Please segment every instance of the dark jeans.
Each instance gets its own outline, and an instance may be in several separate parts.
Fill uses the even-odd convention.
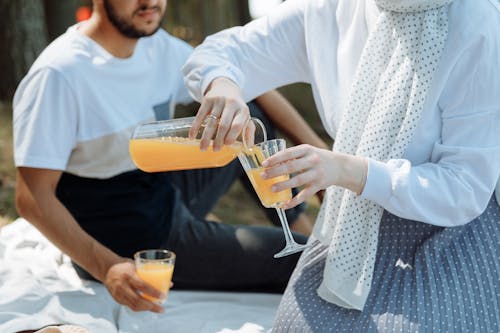
[[[179,171],[170,173],[172,183],[177,187],[182,198],[174,210],[174,219],[170,235],[165,244],[165,248],[173,250],[177,255],[174,279],[175,288],[233,290],[276,292],[283,292],[298,259],[298,254],[275,260],[272,256],[285,246],[282,228],[249,226],[235,226],[205,220],[206,214],[210,212],[217,202],[228,190],[235,180],[240,179],[256,202],[258,198],[241,166],[239,160],[234,160],[227,167],[211,169]],[[265,125],[269,138],[275,138],[275,132],[267,118],[254,103],[249,103],[251,116],[259,118]],[[279,219],[275,210],[265,208],[258,203],[274,225],[280,225]],[[293,222],[304,209],[300,206],[286,211],[288,222]],[[306,237],[299,235],[294,235],[297,241],[305,243]]]
[[[225,193],[234,180],[241,175],[239,162],[237,160],[222,168],[195,170],[169,173],[170,182],[174,187],[169,204],[172,208],[170,232],[160,247],[174,251],[177,255],[174,277],[174,288],[181,289],[225,290],[238,291],[283,292],[298,259],[298,254],[274,260],[273,255],[285,246],[282,228],[276,227],[247,226],[243,225],[237,226],[205,220],[204,216],[209,212],[220,197]],[[79,276],[85,279],[93,279],[88,273],[73,263]],[[300,213],[301,209],[287,211],[291,222]],[[295,233],[294,238],[301,243],[306,243],[306,237]],[[116,233],[108,236],[113,238],[117,237]]]
[[[243,169],[239,161],[235,160],[225,167],[221,168],[189,170],[170,172],[171,180],[174,185],[180,190],[182,199],[189,210],[196,218],[203,219],[211,211],[218,201],[229,189],[232,184],[237,180],[241,182],[247,191],[259,205],[268,218],[270,222],[276,226],[281,226],[280,221],[275,209],[262,207],[260,203],[259,199]],[[268,139],[272,139],[276,138],[276,133],[270,121],[267,117],[253,101],[248,104],[251,116],[260,119],[266,128]],[[303,212],[305,205],[303,204],[286,211],[287,218],[290,225],[294,222],[299,215]],[[294,196],[297,192],[294,188],[293,192]]]
[[[174,278],[175,288],[230,290],[276,292],[283,291],[298,259],[298,254],[275,260],[272,256],[285,246],[283,231],[278,227],[237,226],[205,220],[203,216],[208,212],[219,197],[224,194],[234,178],[240,174],[240,166],[238,160],[223,168],[176,173],[173,184],[183,184],[183,189],[195,188],[192,183],[203,182],[205,191],[193,192],[191,197],[187,196],[185,191],[178,191],[184,199],[178,201],[174,209],[174,217],[170,235],[164,246],[177,254]],[[299,235],[293,235],[298,242],[305,243],[306,237]],[[291,221],[301,210],[289,211]]]
[[[236,179],[241,179],[247,184],[249,183],[237,159],[227,166],[220,168],[171,172],[165,175],[174,188],[168,204],[172,210],[170,232],[160,247],[174,251],[177,256],[174,277],[174,288],[179,289],[226,290],[237,291],[282,292],[285,287],[298,259],[298,254],[274,260],[273,255],[285,246],[283,231],[278,227],[237,226],[205,220],[205,216],[226,192]],[[302,206],[287,211],[288,220],[293,222],[302,210]],[[270,122],[251,105],[252,116],[257,116],[269,126]],[[266,211],[271,220],[279,224],[276,213],[274,209]],[[74,264],[81,278],[92,278],[89,274]],[[295,234],[295,239],[301,243],[306,243],[306,237]],[[256,197],[251,186],[247,185],[250,192]],[[273,130],[269,127],[268,132],[273,138]]]

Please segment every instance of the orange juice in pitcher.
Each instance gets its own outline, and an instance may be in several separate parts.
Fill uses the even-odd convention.
[[[237,142],[229,146],[223,146],[220,151],[214,152],[211,145],[206,151],[201,151],[199,147],[200,143],[199,139],[191,140],[181,137],[165,137],[167,138],[135,139],[130,140],[129,147],[131,158],[138,168],[147,172],[168,171],[215,167],[225,166],[237,157],[238,153],[242,150],[242,144]]]
[[[189,139],[189,133],[194,117],[188,117],[148,123],[140,125],[135,129],[129,144],[129,150],[131,158],[135,165],[140,169],[147,172],[154,172],[206,168],[221,167],[226,165],[236,158],[239,153],[244,149],[245,144],[253,145],[256,139],[260,141],[265,141],[267,137],[265,128],[261,121],[255,118],[251,118],[252,121],[260,126],[255,126],[255,132],[251,136],[251,143],[247,140],[244,145],[243,139],[239,138],[236,142],[231,145],[225,145],[218,151],[213,151],[211,144],[206,151],[200,150],[200,138],[207,123],[204,123],[195,139]]]

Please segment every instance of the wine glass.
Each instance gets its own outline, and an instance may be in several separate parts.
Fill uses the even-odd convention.
[[[289,227],[287,219],[284,210],[281,206],[292,198],[291,189],[284,190],[279,192],[271,192],[271,186],[276,183],[288,180],[290,175],[283,175],[268,179],[262,179],[260,175],[264,170],[262,163],[265,159],[286,148],[286,143],[284,139],[273,139],[257,144],[252,147],[246,149],[238,155],[238,157],[263,206],[267,208],[275,208],[279,217],[284,232],[286,244],[282,250],[274,255],[274,258],[278,258],[303,251],[308,245],[299,244],[295,241]]]

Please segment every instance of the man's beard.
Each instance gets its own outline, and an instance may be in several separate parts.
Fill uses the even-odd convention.
[[[107,0],[103,1],[105,10],[109,20],[118,31],[125,36],[129,38],[137,39],[143,37],[153,35],[157,31],[158,31],[161,26],[162,20],[158,23],[158,25],[152,32],[148,32],[140,30],[136,28],[130,23],[116,14],[116,12],[112,5]]]

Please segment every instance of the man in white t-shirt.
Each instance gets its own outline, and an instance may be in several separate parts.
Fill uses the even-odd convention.
[[[177,253],[175,284],[180,288],[274,291],[283,290],[297,260],[297,255],[278,260],[271,256],[284,245],[281,229],[229,225],[207,221],[203,218],[241,172],[237,161],[224,168],[170,173],[144,173],[135,168],[128,154],[128,141],[134,127],[139,123],[171,117],[174,105],[191,101],[182,81],[181,67],[191,52],[191,47],[159,28],[166,6],[166,0],[94,0],[94,11],[90,20],[71,28],[43,51],[17,89],[14,99],[14,131],[15,161],[17,168],[17,206],[19,213],[34,225],[57,246],[71,257],[80,276],[96,279],[104,283],[116,301],[135,310],[163,311],[160,306],[140,297],[139,292],[158,297],[158,292],[138,279],[130,258],[135,251],[148,248],[167,248]],[[280,107],[290,108],[274,91],[260,97],[260,104],[266,108],[266,114],[286,132],[295,133],[295,141],[324,145],[298,116],[280,112]],[[291,212],[292,220],[302,220],[301,210]],[[250,106],[256,116],[266,118],[256,107]],[[279,119],[281,114],[288,114],[286,119]]]

